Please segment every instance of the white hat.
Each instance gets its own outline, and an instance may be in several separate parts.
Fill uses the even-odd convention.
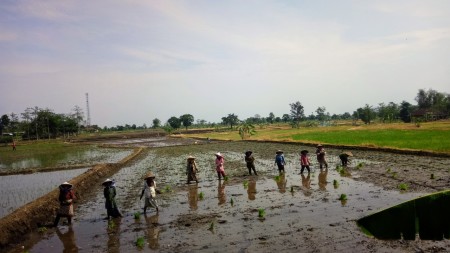
[[[66,181],[67,182],[65,182],[60,185],[67,185],[72,186],[72,184],[71,184]]]
[[[101,184],[104,185],[110,182],[114,182],[112,180],[108,178],[109,179],[107,179]]]
[[[214,155],[218,156],[223,157],[223,155],[219,152]]]

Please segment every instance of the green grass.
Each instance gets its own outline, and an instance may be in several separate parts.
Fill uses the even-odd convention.
[[[347,200],[347,195],[345,194],[341,194],[339,198],[339,200],[342,200],[340,201],[345,200],[343,201]]]
[[[265,209],[261,208],[259,209],[258,210],[258,217],[260,218],[264,218],[265,216]]]
[[[134,214],[134,218],[135,220],[139,220],[141,215],[141,213],[139,212],[135,212]]]
[[[202,192],[201,191],[198,195],[198,199],[201,200],[205,199],[204,198],[204,193]]]
[[[315,144],[316,143],[341,145],[358,146],[385,147],[397,149],[426,150],[430,151],[450,153],[450,121],[423,122],[420,128],[410,123],[375,124],[354,126],[349,122],[338,122],[337,126],[319,127],[308,127],[292,128],[286,124],[274,124],[262,129],[258,128],[256,134],[249,139],[256,140],[290,141]],[[241,140],[237,131],[226,131],[192,135],[201,138],[209,137],[214,139],[229,140]]]
[[[139,237],[137,238],[135,243],[138,248],[142,249],[145,245],[145,241],[144,237]]]
[[[407,191],[409,187],[406,183],[402,183],[398,185],[398,189],[401,191]]]
[[[428,150],[445,152],[443,151],[450,151],[450,142],[446,141],[450,139],[450,131],[434,130],[424,130],[420,129],[414,130],[388,129],[368,130],[338,131],[326,131],[316,132],[312,131],[299,134],[293,134],[291,138],[295,141],[303,141],[334,144],[362,146],[387,147],[405,149]]]

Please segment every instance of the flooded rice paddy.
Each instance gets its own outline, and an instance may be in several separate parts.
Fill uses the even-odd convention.
[[[100,163],[115,163],[121,160],[131,154],[132,150],[128,149],[106,148],[102,148],[95,146],[93,146],[86,149],[68,152],[59,157],[53,157],[54,154],[41,154],[37,157],[27,158],[11,163],[2,162],[0,159],[0,172],[16,171],[20,172],[21,169],[50,167],[64,167],[83,164],[84,165],[92,165]],[[20,150],[16,151],[20,153]]]
[[[432,242],[428,241],[382,241],[366,237],[355,224],[356,220],[370,213],[430,192],[449,187],[450,158],[431,158],[352,150],[354,157],[348,170],[344,174],[335,169],[340,162],[337,157],[342,150],[327,149],[328,170],[319,170],[314,156],[309,157],[314,162],[312,173],[299,174],[299,150],[306,149],[313,153],[316,148],[290,144],[225,142],[201,145],[149,148],[141,159],[122,169],[112,177],[117,181],[117,200],[124,217],[107,222],[102,219],[106,216],[101,181],[84,200],[76,204],[75,223],[70,227],[49,228],[45,233],[36,233],[33,238],[18,245],[10,252],[21,252],[25,249],[31,252],[70,252],[74,251],[101,252],[269,252],[277,251],[288,252],[359,252],[363,251],[378,252],[444,251],[450,247],[449,241]],[[151,209],[145,216],[142,212],[143,202],[139,198],[143,183],[142,177],[150,170],[155,174],[158,188],[164,192],[157,196],[162,210],[158,213]],[[190,155],[195,156],[199,169],[200,183],[187,185],[185,172],[186,158]],[[214,167],[214,154],[220,151],[225,157],[225,171],[230,179],[218,182]],[[245,150],[252,150],[256,159],[257,176],[249,176],[243,160]],[[288,162],[285,175],[279,175],[273,163],[277,149],[282,149]],[[397,184],[405,182],[411,187],[404,193],[397,189]],[[136,246],[137,240],[144,240],[143,249]],[[342,201],[338,199],[341,194],[346,194],[348,200]],[[431,172],[437,177],[432,180],[428,177]],[[257,216],[263,209],[264,217]],[[139,219],[134,218],[136,213],[140,214]]]
[[[0,219],[16,209],[44,195],[58,187],[61,183],[69,180],[87,171],[90,168],[81,168],[77,169],[64,171],[60,171],[37,173],[22,175],[16,175],[0,176],[0,197]]]

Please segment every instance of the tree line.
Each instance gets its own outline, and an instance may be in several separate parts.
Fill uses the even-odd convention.
[[[420,89],[415,97],[416,105],[403,100],[399,105],[393,102],[385,103],[380,103],[376,106],[365,105],[356,109],[352,114],[348,112],[332,115],[322,106],[317,107],[314,114],[305,115],[303,106],[299,100],[289,104],[290,112],[277,117],[272,111],[266,118],[258,114],[243,120],[239,119],[238,115],[231,113],[221,118],[221,123],[211,123],[201,119],[195,121],[193,114],[184,114],[178,117],[172,116],[164,124],[157,118],[153,119],[151,128],[162,128],[169,132],[182,127],[186,130],[190,127],[203,128],[217,128],[221,126],[228,126],[232,129],[239,126],[239,131],[246,135],[252,133],[255,125],[281,123],[288,123],[297,128],[302,124],[306,126],[314,126],[337,120],[360,120],[366,124],[378,121],[384,123],[396,122],[400,121],[405,122],[429,120],[448,118],[450,110],[450,95],[432,89],[426,90]],[[83,110],[78,106],[74,106],[70,113],[55,113],[50,108],[28,107],[20,115],[13,113],[0,116],[0,136],[9,135],[19,136],[24,139],[41,139],[62,137],[64,138],[78,134],[82,131],[120,131],[142,129],[147,129],[146,123],[141,126],[127,124],[101,128],[96,125],[86,126]]]

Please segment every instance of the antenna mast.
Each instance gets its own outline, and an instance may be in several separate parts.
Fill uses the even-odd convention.
[[[86,106],[87,114],[86,127],[90,127],[91,122],[90,113],[89,104],[89,100],[88,93],[84,94],[86,95]]]

